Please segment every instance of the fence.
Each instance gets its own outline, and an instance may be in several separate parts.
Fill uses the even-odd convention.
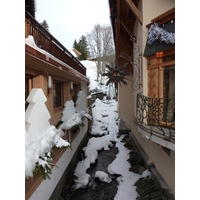
[[[137,124],[153,134],[155,133],[160,135],[169,137],[170,138],[175,140],[175,99],[159,98],[153,98],[144,96],[141,92],[137,96],[136,109],[137,107],[136,114],[136,122]]]

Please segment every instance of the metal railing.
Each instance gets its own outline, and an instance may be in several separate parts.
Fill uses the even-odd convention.
[[[82,74],[86,76],[86,69],[70,52],[55,38],[45,29],[26,11],[25,12],[25,38],[29,37],[28,36],[28,35],[32,35],[34,38],[36,45],[40,48],[46,51],[57,58],[76,70]]]
[[[141,93],[139,93],[138,95],[137,93],[136,112],[136,122],[139,126],[152,134],[158,134],[156,135],[166,138],[164,139],[169,138],[175,141],[175,99],[159,98],[154,98],[145,96]]]

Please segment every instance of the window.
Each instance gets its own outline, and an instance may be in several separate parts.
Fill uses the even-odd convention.
[[[173,98],[174,100],[175,96],[175,66],[170,66],[172,67],[165,67],[163,71],[163,83],[164,81],[163,86],[163,92],[164,98]]]
[[[170,122],[174,122],[175,120],[175,66],[168,66],[170,67],[165,67],[163,70],[163,90],[164,104],[167,109],[166,110],[166,121]],[[167,99],[169,100],[164,100]]]
[[[62,83],[57,81],[54,81],[53,84],[53,92],[54,104],[54,108],[60,107],[62,104],[62,98],[61,100],[62,96],[62,91],[61,93],[62,89]]]
[[[72,99],[74,103],[76,102],[77,98],[77,88],[76,84],[73,84],[73,88]]]
[[[28,75],[25,75],[25,110],[26,110],[29,104],[26,100],[27,98],[30,93],[32,86],[32,77]]]

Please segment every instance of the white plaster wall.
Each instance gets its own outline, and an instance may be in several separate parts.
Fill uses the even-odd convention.
[[[48,200],[52,194],[56,186],[61,178],[72,158],[77,149],[85,134],[86,133],[84,133],[87,127],[86,125],[85,127],[81,128],[81,130],[79,134],[77,136],[72,143],[72,150],[69,148],[68,148],[58,161],[56,164],[59,168],[55,167],[52,168],[52,173],[50,176],[51,180],[47,179],[42,181],[41,183],[35,191],[30,198],[30,200],[37,200],[41,199],[44,200]]]
[[[127,120],[133,120],[133,90],[131,88],[132,82],[128,81],[126,81],[128,85],[126,87],[124,84],[120,84],[122,85],[121,87],[118,83],[118,101],[119,117],[124,119]],[[133,79],[133,75],[126,77],[131,80]]]

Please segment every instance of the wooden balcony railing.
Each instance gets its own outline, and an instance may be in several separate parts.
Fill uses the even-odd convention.
[[[25,38],[29,37],[28,36],[28,35],[32,35],[34,38],[36,45],[40,48],[46,51],[57,58],[58,59],[69,65],[71,67],[76,70],[82,74],[86,76],[86,69],[70,52],[55,38],[45,29],[26,11],[25,12]]]

